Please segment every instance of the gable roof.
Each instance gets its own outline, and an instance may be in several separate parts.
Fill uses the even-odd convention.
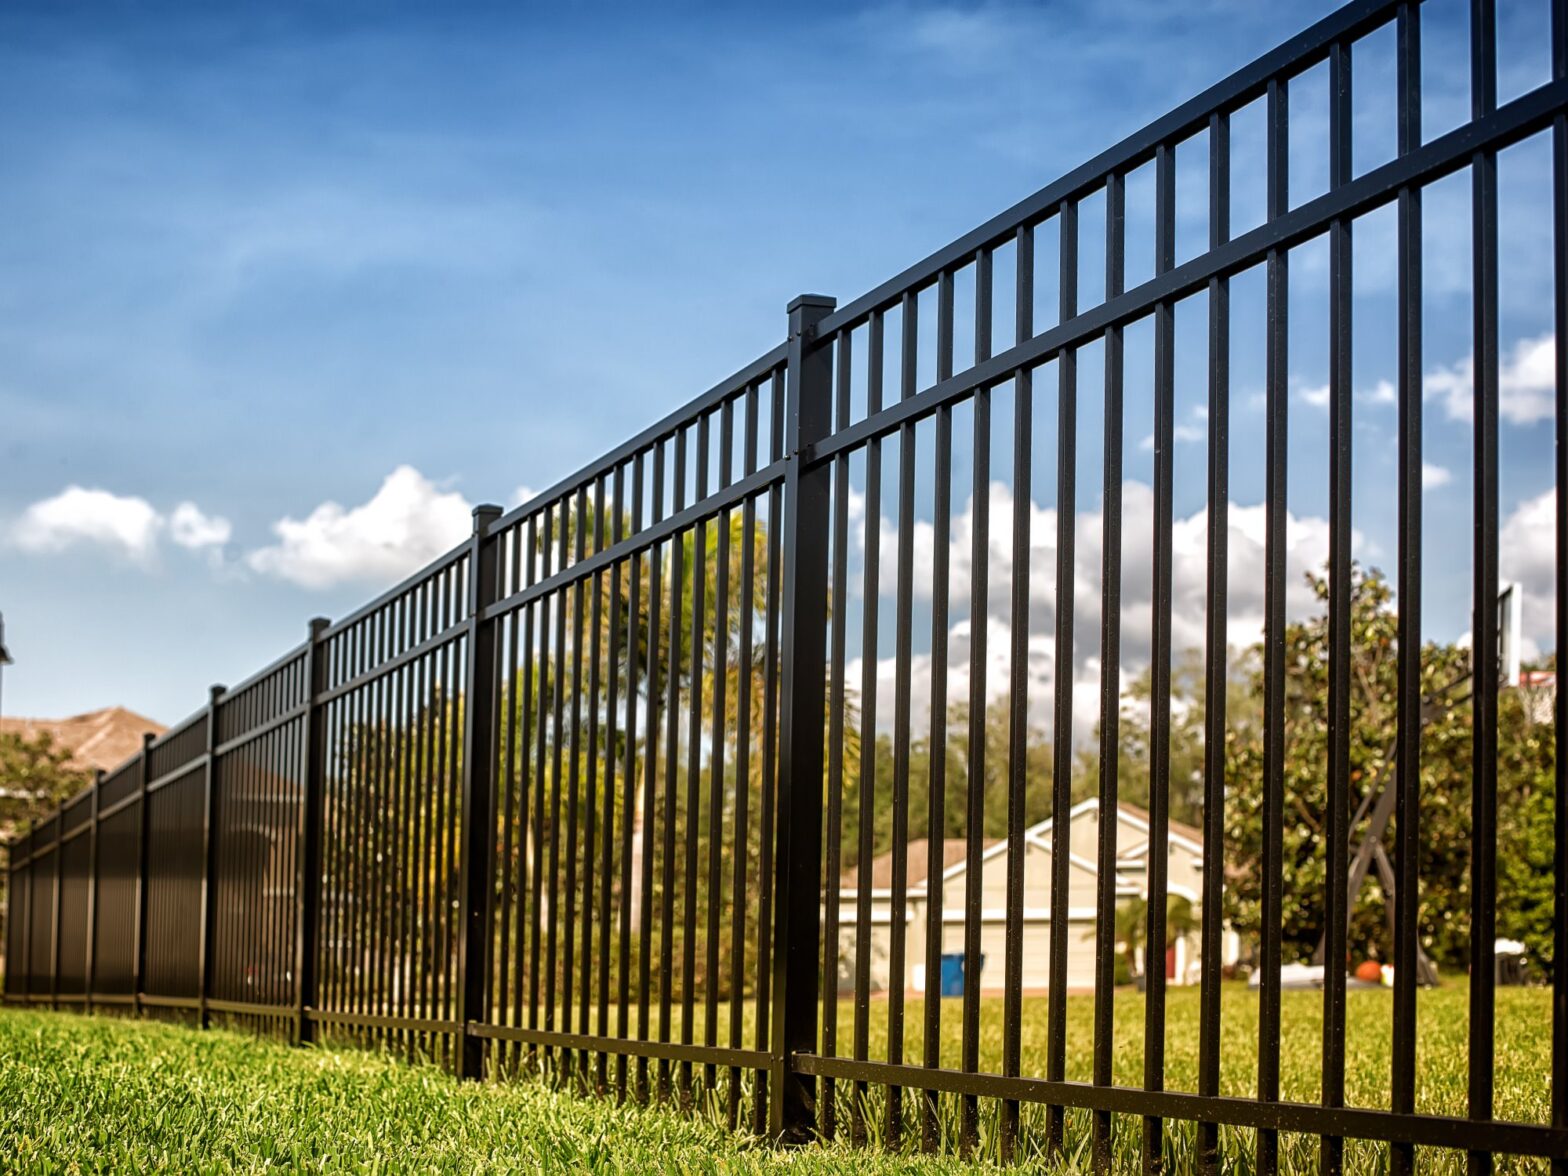
[[[906,894],[925,893],[928,859],[926,837],[909,842],[906,859]],[[967,868],[967,840],[960,838],[948,838],[943,843],[943,880],[962,874]],[[870,864],[870,887],[873,892],[892,892],[893,854],[891,850],[874,858]],[[1191,825],[1171,820],[1169,828],[1172,841],[1187,842],[1201,855],[1203,847],[1202,832]],[[1048,818],[1024,830],[1024,840],[1049,853],[1051,849],[1049,835],[1054,819]],[[1118,802],[1118,817],[1147,828],[1151,819],[1147,810],[1125,802]],[[856,894],[861,881],[859,867],[851,867],[840,874],[840,896]],[[1069,809],[1069,821],[1085,814],[1098,812],[1098,798],[1087,798]],[[984,841],[981,861],[987,860],[1006,850],[1006,838],[992,838]],[[1097,865],[1070,852],[1069,857],[1075,866],[1092,874],[1097,873]],[[1146,838],[1144,843],[1118,853],[1118,861],[1140,855],[1148,848]]]
[[[57,744],[71,751],[70,768],[81,770],[113,770],[141,751],[143,732],[161,735],[167,730],[163,725],[123,707],[114,706],[59,719],[25,718],[0,718],[0,732],[19,734],[27,740],[47,732]]]
[[[924,890],[927,882],[928,853],[929,839],[921,837],[908,842],[906,857],[906,884],[908,891]],[[892,889],[894,856],[890,850],[871,860],[869,885],[873,891]],[[963,838],[948,838],[942,842],[942,863],[944,874],[966,858],[968,841]],[[844,870],[840,876],[840,893],[857,893],[861,881],[859,865]],[[988,839],[983,844],[984,851],[1003,843],[1000,839]]]
[[[1167,824],[1172,835],[1179,835],[1195,843],[1201,851],[1204,841],[1204,833],[1196,827],[1170,818]],[[1151,816],[1146,809],[1122,801],[1118,806],[1124,814],[1132,816],[1145,825],[1151,820]]]

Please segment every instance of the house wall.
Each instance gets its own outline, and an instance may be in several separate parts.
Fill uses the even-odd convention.
[[[873,899],[871,924],[867,937],[869,961],[869,988],[872,993],[884,993],[889,989],[892,934],[890,897],[877,896]],[[851,900],[840,905],[838,944],[838,973],[840,994],[850,994],[855,988],[857,913],[855,903]],[[905,945],[907,988],[912,986],[915,966],[924,964],[926,936],[926,903],[912,898],[906,904]]]
[[[1071,853],[1081,861],[1069,860],[1067,983],[1071,989],[1089,989],[1093,987],[1097,893],[1096,874],[1080,862],[1096,862],[1098,851],[1098,812],[1091,806],[1075,816],[1070,829]],[[1051,872],[1050,829],[1024,842],[1024,911],[1021,979],[1024,989],[1045,989],[1049,982]],[[982,991],[993,994],[1005,991],[1005,921],[1007,886],[1007,852],[998,846],[982,863],[981,908]],[[873,993],[885,993],[890,985],[891,897],[880,893],[872,900],[872,921],[868,939],[870,988]],[[924,981],[927,906],[923,895],[907,900],[905,933],[906,989],[914,991],[917,974]],[[1168,891],[1196,902],[1201,893],[1201,855],[1183,843],[1171,842],[1168,863]],[[962,921],[965,874],[961,867],[944,879],[943,954],[962,952],[964,930]],[[853,897],[839,905],[839,989],[842,995],[854,992],[856,907]],[[1175,984],[1196,983],[1198,955],[1196,936],[1178,946]],[[1116,832],[1121,856],[1148,843],[1142,824],[1122,814]],[[1124,888],[1130,883],[1146,893],[1146,859],[1123,856],[1119,871]]]

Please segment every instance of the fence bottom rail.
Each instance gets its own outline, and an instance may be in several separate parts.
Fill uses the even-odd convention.
[[[1250,1128],[1552,1158],[1568,1158],[1568,1129],[1499,1120],[1478,1120],[1427,1114],[1404,1114],[1370,1108],[1336,1107],[1285,1101],[1273,1101],[1019,1077],[797,1053],[792,1062],[796,1072],[824,1078],[1141,1116],[1166,1118]]]

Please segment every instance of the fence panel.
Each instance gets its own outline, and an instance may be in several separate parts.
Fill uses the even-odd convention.
[[[1386,1142],[1394,1171],[1412,1171],[1417,1147],[1568,1160],[1568,804],[1557,760],[1551,1123],[1496,1118],[1499,678],[1473,674],[1467,1117],[1416,1109],[1422,795],[1421,575],[1449,553],[1422,549],[1423,191],[1450,175],[1469,181],[1472,302],[1473,642],[1487,668],[1499,636],[1499,152],[1551,140],[1556,490],[1568,408],[1568,4],[1552,5],[1552,80],[1499,103],[1495,6],[1471,5],[1471,115],[1440,135],[1422,134],[1421,6],[1413,0],[1359,0],[857,300],[797,299],[785,343],[517,510],[479,509],[471,539],[228,692],[12,845],[7,998],[129,1000],[435,1059],[468,1077],[551,1072],[583,1090],[702,1109],[785,1141],[815,1136],[1013,1158],[1060,1154],[1079,1124],[1093,1168],[1168,1166],[1190,1132],[1194,1166],[1213,1172],[1239,1148],[1264,1173],[1313,1151],[1330,1173]],[[1303,813],[1286,771],[1298,701],[1287,692],[1292,411],[1297,382],[1291,255],[1323,245],[1325,429],[1305,432],[1327,473],[1324,797],[1308,850],[1323,860],[1323,956],[1343,959],[1361,860],[1349,852],[1373,799],[1354,810],[1353,490],[1355,232],[1383,209],[1395,212],[1393,322],[1398,601],[1396,775],[1375,820],[1394,821],[1396,853],[1381,858],[1394,960],[1387,1105],[1347,1106],[1347,977],[1325,967],[1314,1092],[1283,1076],[1286,831]],[[1261,612],[1259,808],[1243,822],[1259,846],[1259,987],[1245,1093],[1227,1083],[1221,960],[1229,871],[1227,636],[1242,607]],[[1231,509],[1235,356],[1256,353],[1262,504],[1244,529]],[[1358,168],[1353,78],[1366,59],[1392,73],[1391,154]],[[1174,1090],[1167,978],[1196,950],[1195,1081]],[[1203,667],[1198,761],[1173,762],[1174,676],[1187,645]],[[1201,439],[1202,516],[1177,517],[1180,438]],[[1232,603],[1232,533],[1260,546],[1261,586]],[[1122,766],[1134,717],[1146,731],[1147,796],[1130,797]],[[1144,945],[1145,998],[1117,998],[1117,963],[1134,940]],[[1557,648],[1568,639],[1568,524],[1558,504]],[[1141,1022],[1137,1078],[1117,1073],[1118,1019]],[[1289,166],[1321,147],[1322,189],[1293,192]],[[1169,921],[1171,896],[1198,907],[1192,929]],[[1245,176],[1232,125],[1258,132]],[[1148,667],[1133,717],[1122,681]],[[1231,210],[1245,196],[1260,206],[1249,228]],[[1128,898],[1144,904],[1131,932],[1121,918]],[[1202,571],[1178,567],[1178,535]],[[963,994],[943,999],[955,961]],[[1551,734],[1568,734],[1560,693]]]
[[[295,999],[295,939],[298,830],[303,791],[302,729],[308,697],[303,651],[296,651],[244,684],[214,696],[215,723],[197,730],[203,740],[212,739],[211,892],[207,934],[211,942],[207,969],[208,1005],[228,1020],[261,1018],[271,1025]]]
[[[102,996],[127,997],[135,996],[136,964],[135,960],[140,850],[140,802],[132,796],[116,811],[100,818],[97,880],[93,980],[93,995],[96,1003]]]
[[[54,989],[53,963],[56,881],[55,863],[57,850],[51,847],[58,822],[56,818],[34,830],[34,853],[30,871],[28,926],[28,971],[26,991],[33,998],[48,997]]]
[[[320,648],[325,659],[323,800],[316,995],[312,1016],[323,1039],[374,1041],[451,1062],[456,1008],[462,720],[460,697],[468,648],[463,628],[468,558],[461,549],[432,569],[325,631]]]
[[[196,1008],[200,997],[199,931],[201,926],[202,848],[205,767],[200,763],[150,784],[145,799],[147,818],[143,955],[141,975],[143,995],[174,1008]]]
[[[8,880],[8,893],[5,990],[6,998],[24,998],[29,991],[30,971],[28,952],[30,941],[28,917],[31,907],[30,883],[31,867],[22,863],[23,856],[30,852],[30,837],[25,835],[9,846],[11,857]]]
[[[57,994],[62,997],[84,997],[87,991],[87,958],[89,903],[89,889],[92,855],[91,828],[86,825],[78,825],[75,831],[67,835],[61,847],[60,894],[58,919],[59,949]],[[77,804],[77,810],[86,809],[87,805]]]
[[[721,1104],[730,1122],[765,1113],[758,1076],[766,1068],[774,776],[783,379],[782,355],[774,353],[491,528],[501,548],[499,602],[488,611],[502,675],[496,737],[498,901],[494,904],[491,1018],[478,1032],[495,1041],[491,1062],[505,1073],[540,1057],[595,1089]]]

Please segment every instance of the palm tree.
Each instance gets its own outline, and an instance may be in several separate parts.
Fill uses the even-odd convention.
[[[1140,896],[1118,905],[1115,927],[1117,941],[1121,944],[1129,975],[1137,975],[1136,960],[1138,950],[1143,946],[1147,923],[1147,901]],[[1169,944],[1192,933],[1200,928],[1200,920],[1190,900],[1176,895],[1167,895],[1166,939]]]

